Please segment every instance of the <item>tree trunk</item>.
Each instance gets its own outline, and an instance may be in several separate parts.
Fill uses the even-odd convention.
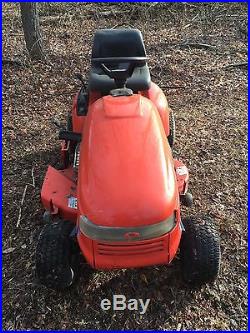
[[[37,11],[37,3],[35,2],[20,2],[21,14],[22,21],[25,40],[27,49],[32,60],[41,60],[45,59],[45,55],[44,53],[42,39],[39,24],[39,19]]]

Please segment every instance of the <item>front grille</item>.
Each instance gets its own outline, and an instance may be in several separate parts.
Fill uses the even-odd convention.
[[[157,252],[164,251],[164,243],[161,239],[157,241],[144,243],[143,244],[137,243],[131,244],[118,244],[98,243],[97,246],[97,251],[99,255],[108,256],[124,256],[131,255],[129,256],[138,255],[144,255],[148,253],[149,254]]]

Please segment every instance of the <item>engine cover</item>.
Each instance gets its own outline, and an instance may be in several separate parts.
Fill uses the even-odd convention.
[[[85,215],[94,224],[105,226],[140,226],[161,222],[171,215],[178,205],[178,192],[172,155],[158,111],[150,100],[138,94],[130,96],[120,96],[116,97],[108,96],[99,99],[91,105],[84,124],[83,137],[80,150],[80,157],[78,187],[78,207],[80,215]]]

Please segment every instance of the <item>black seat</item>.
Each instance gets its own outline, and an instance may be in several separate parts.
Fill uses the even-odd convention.
[[[99,91],[104,94],[109,93],[109,91],[116,88],[115,81],[104,72],[100,62],[94,61],[101,58],[104,59],[111,58],[111,59],[108,59],[108,67],[114,69],[127,68],[130,63],[130,59],[140,57],[140,62],[134,64],[132,72],[126,83],[126,87],[131,89],[135,92],[149,89],[151,80],[150,77],[149,69],[146,62],[146,54],[141,32],[136,29],[105,29],[97,31],[94,37],[92,52],[92,61],[89,82],[89,90],[94,91]],[[112,57],[116,61],[112,62],[112,61]],[[118,61],[120,57],[122,61]]]

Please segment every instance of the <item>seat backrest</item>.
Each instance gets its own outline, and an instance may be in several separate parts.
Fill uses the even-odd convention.
[[[141,32],[137,29],[105,29],[96,31],[94,38],[92,50],[92,55],[91,68],[89,80],[89,91],[99,91],[106,95],[109,91],[116,88],[114,80],[107,75],[103,70],[101,63],[96,62],[98,59],[112,59],[109,64],[109,67],[113,69],[120,68],[125,68],[129,63],[129,58],[140,58],[140,62],[134,66],[131,75],[127,80],[126,87],[131,89],[135,92],[149,89],[151,81],[148,67],[146,61],[146,53]],[[112,62],[116,59],[115,63]]]
[[[102,29],[104,30],[99,30],[95,33],[92,51],[92,58],[125,57],[145,57],[146,55],[145,48],[141,32],[137,29]]]

